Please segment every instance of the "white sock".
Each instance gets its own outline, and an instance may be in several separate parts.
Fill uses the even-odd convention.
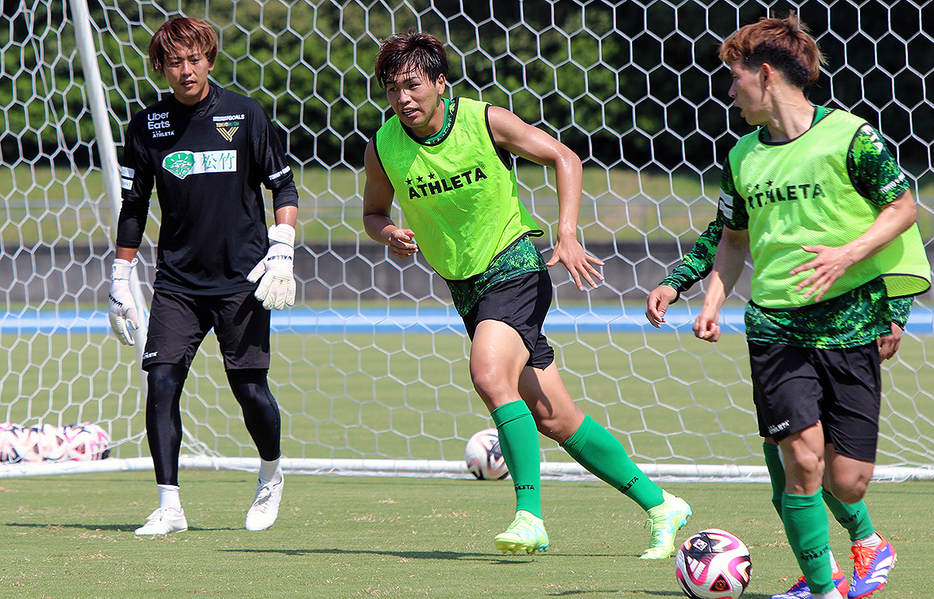
[[[261,459],[258,477],[260,482],[264,484],[272,481],[281,479],[282,477],[281,469],[279,463],[279,459],[268,461]]]
[[[180,497],[179,491],[181,487],[174,485],[157,485],[159,497],[160,509],[173,508],[181,510]]]
[[[858,540],[853,544],[860,544],[866,547],[872,548],[876,548],[880,546],[882,542],[880,535],[875,532],[865,539]]]

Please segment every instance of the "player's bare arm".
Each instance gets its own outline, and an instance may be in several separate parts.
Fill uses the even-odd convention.
[[[295,228],[297,221],[298,208],[294,206],[285,206],[276,210],[274,215],[276,224],[285,224]]]
[[[855,240],[836,248],[821,245],[815,246],[802,246],[803,249],[816,255],[813,259],[792,270],[791,275],[814,269],[814,272],[797,286],[798,292],[807,289],[805,294],[806,299],[816,294],[815,300],[820,301],[832,284],[842,276],[849,267],[873,255],[909,228],[916,221],[916,207],[911,191],[907,191],[884,207],[866,232]]]
[[[137,256],[138,252],[138,248],[129,248],[117,246],[115,252],[115,258],[132,262]]]
[[[556,244],[551,258],[546,265],[550,267],[560,262],[567,268],[578,288],[584,290],[583,281],[595,288],[605,277],[594,267],[604,265],[602,261],[584,251],[577,237],[577,225],[581,199],[582,179],[582,167],[580,159],[574,152],[545,132],[526,123],[513,113],[500,107],[489,107],[489,122],[494,141],[500,147],[511,153],[541,165],[555,169],[556,187],[559,205],[559,220]]]
[[[720,310],[726,298],[732,291],[742,272],[749,249],[749,236],[747,230],[735,231],[724,227],[723,235],[717,250],[713,269],[710,275],[702,309],[695,321],[693,328],[695,336],[700,339],[711,342],[718,341],[721,333],[718,321]]]
[[[666,322],[664,317],[670,304],[676,300],[679,292],[669,285],[660,285],[649,293],[646,303],[645,315],[651,325],[656,328],[660,328],[662,323]]]
[[[379,162],[372,139],[365,149],[365,165],[366,181],[363,200],[363,219],[366,232],[374,240],[388,246],[393,254],[400,258],[407,258],[419,250],[414,238],[414,231],[397,227],[390,217],[394,190],[388,177]]]

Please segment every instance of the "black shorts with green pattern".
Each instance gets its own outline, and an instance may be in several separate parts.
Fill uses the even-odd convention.
[[[464,280],[445,280],[450,290],[455,308],[462,317],[470,312],[484,293],[497,283],[530,273],[548,270],[545,261],[538,249],[534,246],[527,235],[523,235],[518,238],[492,260],[488,268],[483,272]]]

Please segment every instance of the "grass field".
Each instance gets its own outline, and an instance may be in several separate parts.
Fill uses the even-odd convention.
[[[93,599],[194,596],[279,598],[447,597],[618,597],[652,599],[683,597],[673,578],[673,560],[646,563],[637,559],[649,539],[642,510],[600,482],[543,482],[544,513],[553,547],[536,556],[496,554],[491,541],[511,520],[514,496],[507,482],[289,475],[280,520],[270,531],[246,533],[242,520],[253,495],[254,474],[232,471],[181,471],[180,480],[190,531],[165,537],[137,538],[132,534],[157,504],[152,474],[136,472],[0,479],[0,599]],[[286,333],[273,337],[275,391],[288,422],[282,449],[287,457],[410,457],[459,460],[466,435],[489,424],[483,408],[469,388],[464,338],[458,335],[317,335]],[[736,463],[761,465],[760,444],[754,432],[742,336],[728,335],[714,347],[686,335],[649,331],[642,333],[551,335],[566,382],[585,410],[599,420],[609,419],[638,463],[647,456],[668,463],[717,463],[723,453]],[[143,430],[143,414],[135,389],[134,350],[118,346],[113,337],[72,331],[68,334],[0,336],[0,360],[7,362],[0,389],[8,420],[31,423],[40,418],[115,420],[114,437]],[[696,513],[680,537],[715,526],[732,531],[750,545],[754,580],[744,598],[764,599],[791,586],[798,572],[765,484],[665,483],[663,487],[688,499]],[[888,587],[873,599],[931,599],[934,579],[927,560],[934,550],[934,528],[928,523],[933,482],[874,483],[867,498],[874,524],[897,548],[900,560]],[[929,457],[934,367],[928,360],[934,337],[907,336],[901,346],[898,363],[886,364],[883,429],[896,437],[879,448],[916,461]],[[199,356],[185,392],[186,424],[211,451],[255,457],[216,356]],[[849,544],[844,532],[831,521],[832,549],[848,571]],[[568,459],[545,439],[548,460]],[[209,337],[204,348],[213,354],[216,341]],[[120,448],[132,457],[138,449],[130,444]]]
[[[508,524],[515,505],[507,482],[296,476],[289,476],[278,523],[268,531],[249,533],[243,529],[243,516],[252,497],[253,477],[240,472],[182,472],[180,483],[190,530],[163,537],[136,538],[132,532],[156,505],[151,474],[130,473],[2,480],[0,489],[0,598],[43,599],[118,599],[152,597],[312,597],[318,599],[366,597],[504,598],[615,597],[654,599],[683,597],[673,577],[674,560],[647,562],[637,559],[649,539],[642,512],[634,503],[599,482],[544,482],[544,514],[552,545],[548,552],[534,556],[497,554],[491,538]],[[741,537],[751,549],[753,578],[745,599],[764,599],[791,586],[799,573],[771,503],[767,484],[664,484],[667,489],[688,499],[696,513],[678,539],[704,528],[722,527]],[[879,599],[930,599],[934,581],[929,559],[934,550],[934,530],[928,521],[934,483],[874,483],[867,498],[874,524],[897,548],[899,561]],[[851,571],[846,533],[831,521],[832,550],[845,569]]]
[[[719,173],[712,168],[703,179],[695,173],[670,175],[662,171],[589,168],[584,170],[583,187],[584,193],[579,222],[584,239],[591,243],[613,241],[642,241],[664,242],[680,239],[691,244],[715,215]],[[0,229],[0,240],[13,246],[60,242],[108,244],[108,228],[113,221],[108,200],[100,201],[104,190],[98,170],[22,165],[12,169],[0,169],[0,189],[5,202],[5,214]],[[297,240],[304,244],[350,242],[364,236],[362,222],[362,192],[365,182],[364,174],[348,168],[328,171],[321,169],[304,169],[296,172],[296,184],[299,188],[300,208]],[[556,224],[558,212],[553,186],[553,173],[547,175],[541,166],[519,166],[520,197],[547,230]],[[918,215],[923,239],[934,236],[934,213],[923,208]],[[934,185],[920,189],[919,203],[930,207]],[[159,214],[158,202],[153,198],[152,213],[157,221]]]
[[[459,335],[316,335],[287,333],[274,336],[271,379],[283,416],[283,453],[291,458],[345,458],[378,457],[459,460],[465,438],[489,425],[488,413],[471,388],[466,358],[467,341]],[[566,385],[583,410],[602,423],[610,423],[636,459],[676,464],[719,463],[761,465],[761,443],[756,434],[743,336],[726,334],[716,346],[700,342],[692,337],[652,331],[647,333],[559,334],[551,336]],[[30,425],[40,421],[65,424],[82,420],[109,421],[116,440],[144,431],[144,412],[134,368],[135,350],[119,346],[111,336],[75,334],[0,338],[0,357],[8,366],[0,381],[4,420]],[[928,361],[934,337],[905,337],[896,363],[886,363],[883,432],[890,439],[881,441],[879,463],[929,464],[929,442],[934,436],[934,411],[928,390],[934,388],[934,365]],[[209,336],[195,361],[183,398],[183,424],[208,450],[226,456],[255,457],[255,450],[239,418],[239,409],[227,389],[223,368],[216,354],[216,341]],[[553,442],[543,439],[549,461],[568,459]],[[138,446],[118,447],[118,457],[136,457]],[[133,442],[146,446],[140,435]]]
[[[626,170],[587,169],[584,180],[585,200],[581,209],[580,224],[589,242],[607,241],[615,237],[627,240],[649,236],[657,240],[670,237],[670,232],[689,233],[694,219],[695,228],[702,230],[715,212],[713,201],[704,198],[705,183],[694,177],[670,176],[664,173],[638,173]],[[108,201],[98,202],[103,190],[99,171],[76,173],[66,167],[19,168],[0,170],[0,189],[4,189],[6,226],[0,226],[0,239],[9,244],[31,244],[41,240],[47,243],[63,238],[80,242],[108,243],[107,232],[99,225],[112,223]],[[355,241],[362,233],[362,192],[365,182],[364,173],[348,169],[306,169],[296,173],[296,184],[299,188],[300,208],[297,239],[305,244]],[[557,223],[558,210],[554,192],[545,185],[554,184],[553,174],[549,182],[542,167],[526,166],[519,170],[520,196],[545,227]],[[159,218],[158,202],[154,196],[151,209],[155,219]],[[705,194],[711,198],[716,196],[715,186]]]

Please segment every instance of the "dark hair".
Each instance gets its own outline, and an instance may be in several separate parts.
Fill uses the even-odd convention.
[[[756,69],[766,62],[781,73],[788,83],[806,91],[818,80],[821,65],[827,63],[817,43],[809,34],[808,27],[799,21],[796,13],[792,12],[784,19],[763,17],[758,22],[747,25],[734,33],[721,44],[718,55],[721,60],[729,64],[741,59],[745,66]]]
[[[154,34],[149,46],[149,56],[151,67],[159,73],[164,73],[166,59],[175,53],[177,47],[191,48],[199,51],[213,65],[218,52],[218,39],[217,34],[213,27],[204,21],[195,18],[179,17],[163,23]]]
[[[449,67],[444,46],[437,38],[430,34],[417,31],[415,28],[409,28],[405,34],[395,34],[382,41],[376,57],[374,72],[377,80],[381,87],[386,87],[387,82],[392,81],[404,71],[411,70],[421,72],[433,82],[437,82],[442,75],[447,77]]]

